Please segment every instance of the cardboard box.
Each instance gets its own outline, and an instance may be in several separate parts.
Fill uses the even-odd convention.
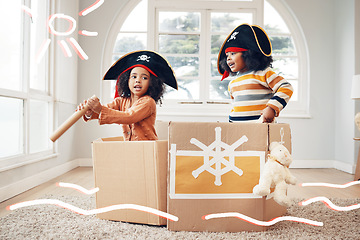
[[[168,221],[168,229],[178,231],[211,231],[220,232],[259,231],[267,229],[267,227],[258,226],[237,218],[221,218],[205,220],[202,218],[206,215],[215,213],[238,212],[258,220],[267,221],[286,213],[286,208],[277,204],[273,199],[268,199],[251,194],[253,187],[257,184],[268,153],[268,148],[270,141],[281,141],[291,152],[291,139],[290,128],[288,124],[231,123],[201,123],[171,122],[169,128],[169,157],[170,165],[168,177],[168,213],[180,217],[178,222]]]
[[[158,140],[168,140],[168,135],[169,121],[166,121],[156,120],[155,125],[156,132],[158,137]]]
[[[92,144],[95,184],[100,189],[96,194],[96,208],[100,208],[120,204],[135,204],[153,208],[161,211],[166,212],[166,203],[167,171],[168,143],[166,140],[152,141],[122,141],[122,137],[116,137],[114,138],[104,138],[96,140]],[[102,219],[156,225],[166,225],[166,219],[160,217],[152,214],[135,210],[116,210],[96,215]]]

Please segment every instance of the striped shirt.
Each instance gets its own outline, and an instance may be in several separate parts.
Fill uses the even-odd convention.
[[[245,121],[256,120],[260,118],[262,110],[268,106],[275,110],[275,116],[277,117],[282,109],[285,107],[290,99],[293,92],[293,87],[283,77],[279,76],[269,68],[268,68],[263,71],[252,72],[247,72],[241,75],[237,75],[235,79],[231,80],[228,86],[228,90],[232,99],[233,99],[232,108],[229,118],[230,122],[235,121]]]

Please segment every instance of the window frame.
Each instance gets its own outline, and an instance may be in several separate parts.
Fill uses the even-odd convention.
[[[205,46],[199,49],[199,59],[205,59],[205,61],[201,61],[199,67],[199,88],[205,87],[199,93],[199,100],[173,100],[167,99],[163,100],[162,106],[158,108],[158,116],[188,116],[219,117],[228,116],[231,109],[231,99],[214,101],[209,99],[209,94],[210,84],[205,82],[211,80],[211,72],[209,68],[211,67],[211,57],[214,54],[204,52],[210,49],[211,39],[211,34],[209,25],[211,12],[251,12],[253,15],[253,22],[262,25],[263,21],[263,14],[261,10],[263,7],[263,0],[241,1],[241,8],[234,11],[234,6],[235,2],[229,1],[208,1],[202,0],[198,1],[186,0],[174,0],[170,1],[164,0],[148,0],[148,17],[149,21],[148,26],[148,34],[155,37],[148,38],[148,46],[156,51],[158,50],[158,39],[159,33],[157,29],[158,23],[158,11],[171,11],[200,12],[201,16],[200,22],[201,26],[205,25],[207,27],[200,29],[200,45]]]
[[[299,86],[298,90],[299,98],[296,102],[290,101],[285,109],[281,112],[280,117],[293,118],[309,118],[309,66],[308,59],[309,59],[306,41],[300,25],[288,6],[282,0],[267,0],[285,21],[289,29],[296,48],[299,70],[298,82]],[[148,32],[148,36],[157,36],[155,37],[147,37],[147,49],[157,51],[158,48],[156,39],[159,34],[156,29],[158,20],[156,12],[159,10],[178,11],[190,11],[189,8],[184,8],[184,4],[191,4],[191,11],[197,11],[204,10],[204,5],[213,12],[222,12],[222,10],[229,10],[229,4],[234,9],[235,2],[241,4],[241,8],[254,9],[254,24],[264,26],[264,0],[242,1],[202,0],[148,0]],[[158,116],[167,118],[172,116],[177,117],[227,117],[231,108],[231,100],[207,101],[209,100],[191,101],[173,101],[169,99],[164,99],[160,107],[158,107]],[[102,73],[104,74],[108,67],[112,65],[112,53],[116,38],[123,23],[131,12],[142,0],[137,0],[128,2],[115,20],[111,28],[105,45],[102,66]],[[108,95],[110,84],[105,81],[101,84],[102,101],[112,101],[112,96]],[[203,71],[206,77],[199,81],[206,81],[206,79],[211,79],[211,72],[200,67],[199,71]],[[208,87],[201,93],[207,98],[210,84],[204,84]],[[200,42],[209,45],[211,42],[201,39]],[[208,68],[210,65],[210,59],[205,60]],[[202,49],[210,49],[208,46]],[[202,57],[201,53],[198,54]]]
[[[298,101],[295,102],[291,101],[289,102],[287,107],[281,112],[280,117],[289,118],[311,118],[309,110],[310,106],[309,105],[310,87],[309,89],[310,81],[310,74],[309,55],[308,48],[304,32],[302,30],[299,23],[294,14],[291,10],[286,3],[280,0],[265,0],[274,7],[278,13],[286,22],[289,29],[296,48],[296,50],[299,62],[298,79]]]
[[[47,149],[31,153],[30,152],[30,116],[31,112],[30,101],[36,100],[48,103],[48,114],[46,115],[48,123],[48,127],[47,132],[51,133],[53,129],[54,116],[53,78],[50,74],[50,69],[52,65],[50,55],[53,51],[50,46],[43,58],[44,70],[41,74],[47,79],[44,91],[30,88],[30,71],[31,63],[30,54],[31,26],[32,22],[28,15],[26,15],[22,10],[21,17],[21,31],[22,43],[20,47],[21,58],[20,65],[21,72],[20,77],[21,86],[19,90],[15,90],[0,88],[0,97],[19,99],[23,101],[22,134],[22,140],[20,143],[22,146],[22,152],[18,154],[13,155],[0,158],[0,172],[8,170],[36,162],[51,158],[56,155],[54,144],[48,143]],[[50,0],[46,0],[46,16],[50,16],[54,11],[54,4],[52,4]],[[28,6],[31,10],[31,0],[21,0],[20,5]],[[46,29],[46,36],[53,41],[54,37],[49,34]]]

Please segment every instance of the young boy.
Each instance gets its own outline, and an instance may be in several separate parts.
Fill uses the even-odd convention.
[[[220,50],[218,57],[218,71],[223,76],[222,80],[230,76],[234,76],[234,79],[230,81],[228,89],[233,100],[233,107],[229,116],[229,121],[247,121],[258,120],[262,115],[262,122],[273,122],[275,117],[277,117],[282,109],[286,106],[293,92],[292,86],[283,77],[279,76],[270,68],[273,61],[271,56],[272,50],[271,42],[263,29],[258,26],[246,24],[242,24],[233,30],[230,35],[226,38]]]

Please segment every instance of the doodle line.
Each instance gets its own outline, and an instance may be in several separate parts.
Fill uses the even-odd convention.
[[[96,9],[101,6],[104,2],[104,0],[97,0],[97,1],[87,8],[86,8],[80,12],[79,11],[79,16],[84,16],[88,14]]]
[[[345,188],[358,184],[360,184],[360,181],[351,181],[353,182],[349,182],[345,184],[339,184],[323,183],[302,183],[299,185],[303,187],[314,186],[331,187],[334,188]]]
[[[15,204],[6,208],[9,210],[15,210],[21,208],[30,206],[48,204],[52,205],[56,205],[82,215],[90,215],[102,213],[116,210],[120,210],[129,209],[141,211],[149,213],[168,219],[172,221],[178,221],[178,217],[161,211],[156,209],[135,204],[119,204],[101,208],[97,209],[87,210],[82,209],[72,205],[59,200],[53,199],[39,199],[37,200],[27,201]]]
[[[56,185],[60,187],[62,187],[71,188],[79,191],[85,194],[90,195],[95,193],[99,191],[99,188],[98,187],[88,190],[81,186],[74,184],[70,183],[58,182]]]
[[[360,208],[360,204],[356,204],[348,206],[343,207],[339,206],[336,205],[331,202],[328,198],[324,197],[316,197],[300,202],[299,203],[300,206],[306,206],[312,203],[320,201],[322,202],[329,208],[336,211],[349,211],[354,210]]]
[[[273,219],[269,221],[261,221],[237,212],[230,212],[228,213],[219,213],[206,215],[202,217],[205,220],[216,218],[235,217],[258,226],[270,226],[277,223],[281,221],[291,221],[303,223],[315,226],[323,226],[323,222],[320,222],[307,219],[303,218],[288,216],[278,217]]]

